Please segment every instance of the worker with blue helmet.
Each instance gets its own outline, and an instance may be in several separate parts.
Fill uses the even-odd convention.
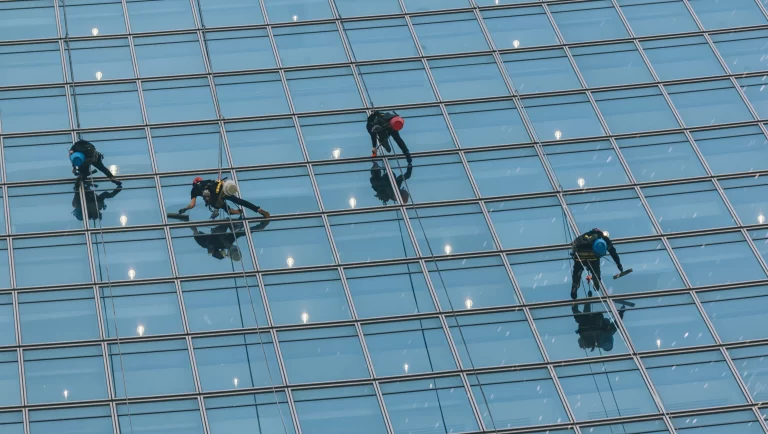
[[[573,250],[571,254],[574,260],[572,279],[571,298],[576,299],[579,285],[584,268],[588,269],[593,281],[596,290],[600,290],[601,273],[600,268],[600,259],[609,253],[621,273],[623,269],[619,256],[606,232],[596,228],[581,235],[574,240],[571,246]]]
[[[103,173],[112,182],[118,186],[123,184],[116,179],[113,173],[103,164],[104,155],[97,151],[95,146],[90,142],[81,139],[74,143],[69,152],[69,158],[72,165],[72,173],[78,176],[76,187],[91,175],[91,165]]]

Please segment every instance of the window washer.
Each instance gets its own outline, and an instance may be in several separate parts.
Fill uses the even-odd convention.
[[[241,222],[236,222],[231,225],[228,223],[219,224],[212,228],[210,233],[205,233],[201,232],[195,227],[191,228],[195,241],[202,247],[207,250],[208,254],[219,260],[229,257],[234,261],[240,261],[242,257],[239,247],[236,244],[236,240],[246,234],[244,226]],[[264,229],[269,223],[269,221],[263,221],[257,225],[249,228],[253,231],[259,231]],[[230,231],[234,225],[234,233]]]
[[[380,112],[375,110],[368,118],[366,127],[371,137],[372,147],[372,156],[377,157],[377,148],[380,144],[387,152],[393,152],[387,138],[391,136],[398,145],[409,164],[411,164],[412,160],[410,152],[399,132],[404,127],[404,119],[395,113],[391,112]]]
[[[91,165],[103,173],[112,182],[118,186],[122,185],[111,172],[103,163],[104,155],[96,150],[96,147],[91,143],[85,140],[79,140],[69,149],[69,156],[72,166],[72,173],[78,176],[76,186],[97,171],[91,172]]]
[[[196,206],[196,197],[203,197],[207,207],[212,210],[211,218],[216,218],[219,214],[219,210],[224,209],[229,215],[242,215],[242,210],[229,208],[226,203],[228,201],[247,208],[262,215],[264,218],[269,218],[270,214],[266,211],[248,201],[236,196],[237,192],[237,187],[233,181],[229,180],[204,180],[200,177],[196,177],[193,181],[191,193],[191,201],[187,206],[179,210],[179,215]]]
[[[601,277],[600,262],[601,258],[609,252],[620,272],[625,273],[619,257],[610,238],[601,230],[596,228],[583,234],[576,238],[571,245],[572,249],[571,255],[574,260],[572,279],[571,298],[576,300],[578,289],[583,271],[586,266],[592,279],[592,281],[596,290],[600,290]],[[616,278],[621,277],[622,273],[614,277]]]
[[[583,349],[589,349],[593,351],[598,348],[609,353],[613,349],[614,343],[614,339],[613,335],[617,332],[617,327],[615,323],[604,316],[602,312],[591,312],[591,302],[584,303],[583,312],[579,312],[578,304],[572,304],[572,311],[575,319],[578,325],[576,332],[579,336],[578,341],[579,347]],[[619,311],[619,318],[623,319],[626,307],[622,306]]]
[[[93,190],[91,184],[86,182],[84,184],[84,194],[88,218],[94,221],[101,220],[103,216],[101,211],[106,210],[107,206],[105,201],[114,197],[122,191],[122,186],[118,185],[112,192],[104,191],[97,196]],[[80,194],[79,187],[76,182],[74,196],[72,200],[72,205],[74,209],[72,213],[78,220],[83,221],[84,217],[83,211],[80,199]]]
[[[374,161],[371,170],[370,184],[372,188],[375,192],[375,196],[385,205],[390,201],[397,202],[397,197],[391,183],[387,172],[378,165],[378,162]],[[395,180],[404,204],[409,202],[409,192],[401,185],[406,181],[412,177],[412,164],[409,163],[405,174],[398,175]]]

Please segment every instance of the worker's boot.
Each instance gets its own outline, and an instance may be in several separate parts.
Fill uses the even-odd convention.
[[[570,294],[572,299],[577,299],[578,295],[577,293],[578,289],[578,285],[574,284],[572,286]]]

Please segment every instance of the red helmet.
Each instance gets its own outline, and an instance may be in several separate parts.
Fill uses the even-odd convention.
[[[399,116],[394,116],[389,122],[390,126],[396,131],[401,131],[404,126],[404,120],[403,118]]]
[[[203,178],[201,177],[196,177],[193,181],[193,185],[197,184],[203,181]]]

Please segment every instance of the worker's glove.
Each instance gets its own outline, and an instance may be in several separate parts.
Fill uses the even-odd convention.
[[[210,217],[211,219],[215,219],[219,217],[220,213],[221,212],[217,209],[212,212]]]
[[[623,265],[619,263],[618,265],[617,263],[617,267],[620,272],[623,272],[624,270],[623,266],[621,266]]]
[[[181,208],[180,210],[179,208],[178,214],[184,214],[187,210],[187,208]]]

